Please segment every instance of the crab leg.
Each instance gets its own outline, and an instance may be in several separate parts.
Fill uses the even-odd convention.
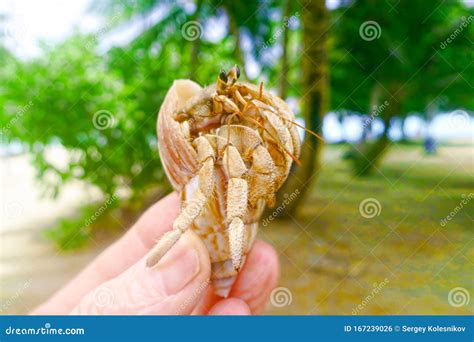
[[[259,199],[264,199],[269,207],[273,207],[275,203],[275,164],[269,152],[263,145],[259,145],[252,153],[252,165],[249,171],[249,183],[250,187],[249,194],[249,202],[251,206],[256,206]]]
[[[218,131],[219,138],[217,141],[218,151],[223,151],[223,157],[222,164],[228,180],[227,211],[227,218],[230,223],[228,230],[231,256],[234,268],[238,270],[242,265],[244,248],[246,244],[243,218],[246,213],[248,204],[254,207],[259,199],[263,199],[272,205],[275,189],[274,174],[275,166],[269,153],[264,147],[261,139],[255,131],[245,126],[236,125],[222,126]],[[252,163],[248,171],[244,161]]]
[[[198,181],[199,187],[193,197],[187,202],[179,215],[175,220],[173,224],[173,229],[164,235],[153,249],[152,256],[147,261],[147,266],[151,267],[158,263],[161,259],[168,251],[179,239],[184,232],[189,228],[196,217],[198,217],[211,195],[214,188],[214,164],[215,156],[214,151],[208,140],[204,137],[199,137],[193,142],[197,151],[199,161],[202,166],[198,174]]]
[[[224,151],[223,162],[225,172],[228,178],[227,211],[226,215],[230,224],[228,229],[229,237],[229,243],[231,258],[234,269],[239,271],[243,262],[243,256],[246,244],[246,233],[244,224],[242,220],[246,212],[248,196],[248,183],[241,177],[246,173],[247,169],[238,150],[233,145],[228,145]]]

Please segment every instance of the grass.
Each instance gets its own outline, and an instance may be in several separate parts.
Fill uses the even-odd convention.
[[[460,202],[473,192],[473,146],[442,146],[434,157],[425,155],[420,146],[402,144],[392,146],[383,163],[373,176],[358,178],[351,173],[350,164],[340,160],[346,146],[329,146],[325,149],[323,169],[298,215],[286,221],[275,221],[260,230],[260,237],[272,243],[279,252],[282,265],[281,286],[289,289],[292,299],[291,304],[280,307],[270,305],[268,313],[275,314],[473,314],[473,301],[459,307],[451,305],[448,299],[451,290],[460,286],[473,295],[473,209],[474,201]],[[359,210],[360,203],[369,197],[380,203],[380,214],[370,218],[363,217]],[[444,226],[439,222],[453,211],[458,211]]]

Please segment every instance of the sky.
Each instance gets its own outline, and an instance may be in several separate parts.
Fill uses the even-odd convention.
[[[43,0],[39,1],[31,0],[2,0],[0,3],[0,13],[6,15],[5,42],[8,48],[21,58],[26,58],[36,56],[40,53],[40,49],[37,43],[41,40],[51,43],[56,43],[65,39],[68,35],[72,34],[75,27],[85,32],[91,32],[97,30],[102,23],[101,18],[85,12],[92,2],[89,0],[75,0],[71,1],[57,0]]]
[[[39,46],[40,41],[52,44],[60,42],[73,33],[76,29],[85,33],[98,31],[105,23],[101,16],[88,11],[93,0],[73,0],[69,1],[59,0],[1,0],[0,5],[0,14],[6,15],[7,21],[4,29],[5,43],[8,48],[19,57],[25,59],[37,56],[41,53]],[[447,139],[458,138],[463,139],[474,138],[474,120],[460,111],[437,116],[428,128],[424,127],[422,122],[415,117],[409,118],[406,128],[412,138],[428,133],[438,139]],[[357,140],[361,132],[360,120],[356,117],[348,117],[341,128],[334,115],[329,114],[326,118],[324,124],[324,133],[327,141],[337,141],[343,137],[350,140]],[[107,48],[113,45],[121,45],[132,39],[139,31],[138,23],[133,23],[125,27],[120,27],[114,32],[107,36],[107,41],[103,42],[103,48]],[[227,33],[223,30],[221,31],[206,32],[204,38],[212,41]],[[155,11],[146,19],[152,22],[159,20],[163,13]],[[256,73],[259,68],[250,60],[247,67],[249,74]],[[400,137],[400,128],[393,127],[391,134],[393,138]],[[339,0],[326,0],[329,8],[336,8]],[[373,126],[375,131],[382,129],[382,125],[377,119]],[[212,27],[226,27],[211,22]]]

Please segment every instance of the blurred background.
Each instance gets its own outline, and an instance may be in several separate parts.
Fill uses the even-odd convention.
[[[0,165],[1,169],[0,290],[0,314],[26,313],[62,286],[98,253],[127,230],[140,213],[170,190],[158,156],[155,127],[158,108],[174,79],[191,78],[204,85],[214,82],[220,69],[240,65],[243,79],[258,83],[287,101],[298,117],[298,122],[325,137],[323,142],[304,135],[302,166],[295,169],[279,195],[279,204],[264,215],[259,235],[277,248],[282,266],[280,287],[273,292],[267,314],[473,314],[473,275],[474,109],[474,2],[469,0],[382,0],[208,1],[106,0],[44,1],[7,0],[0,3]]]

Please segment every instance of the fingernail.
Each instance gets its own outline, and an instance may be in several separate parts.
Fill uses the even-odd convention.
[[[167,295],[172,295],[178,293],[188,285],[196,276],[200,270],[199,256],[197,250],[191,247],[187,246],[188,248],[184,249],[179,253],[173,254],[172,259],[159,265],[152,269],[152,272],[159,277],[162,284]]]

